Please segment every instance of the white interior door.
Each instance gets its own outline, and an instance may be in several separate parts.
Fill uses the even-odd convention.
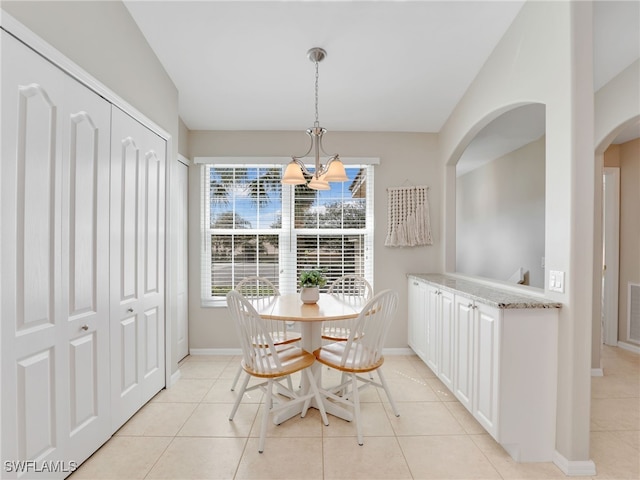
[[[62,426],[68,451],[68,458],[79,462],[84,460],[109,438],[111,432],[109,380],[109,197],[110,130],[111,105],[102,98],[71,78],[67,77],[63,112],[62,217],[62,321],[60,326],[64,328],[66,366],[64,392],[66,414]]]
[[[2,460],[50,460],[64,456],[58,450],[62,437],[60,425],[56,420],[63,411],[57,392],[61,389],[57,381],[63,373],[64,358],[62,333],[58,326],[62,320],[60,305],[61,292],[60,261],[61,242],[60,237],[60,166],[61,106],[64,96],[64,76],[54,67],[44,63],[25,47],[2,31],[2,130],[1,189],[2,221],[0,225],[2,248],[2,383]]]
[[[177,338],[177,357],[178,361],[188,355],[189,351],[188,324],[188,184],[189,166],[178,159],[176,163],[174,187],[175,191],[174,205],[175,219],[174,225],[176,230],[176,270]]]
[[[619,274],[619,226],[620,216],[619,212],[620,206],[620,170],[616,167],[608,167],[604,169],[603,182],[603,274],[602,297],[602,324],[603,342],[608,345],[616,346],[618,342]]]
[[[110,106],[107,102],[66,75],[9,35],[2,31],[2,160],[1,164],[2,219],[0,223],[2,244],[1,268],[2,388],[2,459],[10,461],[32,461],[41,466],[47,461],[63,461],[59,472],[47,472],[46,476],[61,478],[68,474],[69,461],[82,462],[109,437],[108,346],[108,197]],[[21,476],[24,470],[4,465],[5,473]]]
[[[111,335],[112,373],[111,380],[113,429],[120,426],[165,385],[164,336],[164,185],[166,141],[114,106],[112,113],[111,173],[111,273]]]

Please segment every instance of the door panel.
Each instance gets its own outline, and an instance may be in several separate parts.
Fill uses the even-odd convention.
[[[499,331],[498,312],[480,303],[477,308],[476,343],[475,363],[476,367],[474,391],[474,417],[493,435],[497,435],[497,425],[499,362]]]
[[[0,257],[1,290],[0,295],[1,343],[2,365],[1,410],[2,459],[19,461],[40,461],[64,458],[65,452],[60,450],[63,424],[56,421],[64,412],[59,380],[65,373],[65,349],[59,326],[62,319],[59,300],[63,294],[60,275],[60,146],[61,104],[64,97],[64,78],[63,74],[3,31],[2,36],[2,110],[2,132],[0,172],[0,239],[2,246]]]
[[[468,409],[472,409],[473,367],[473,305],[466,299],[462,297],[456,297],[455,324],[455,350],[456,354],[454,380],[454,393],[460,402]]]
[[[454,296],[450,292],[442,291],[440,295],[440,331],[441,329],[440,340],[441,350],[439,358],[440,366],[439,375],[442,382],[453,392],[454,365],[455,359],[454,354],[455,350],[454,339]]]
[[[54,349],[50,348],[17,361],[17,391],[18,433],[17,437],[18,453],[17,459],[41,459],[54,450],[57,443],[55,417],[55,392]]]
[[[17,153],[16,163],[17,167],[17,248],[18,315],[16,319],[18,324],[18,331],[54,324],[54,272],[55,250],[57,242],[54,241],[55,213],[57,188],[56,169],[57,153],[55,148],[58,131],[57,107],[52,102],[45,87],[34,83],[26,86],[20,84],[17,89],[19,93]],[[61,99],[62,92],[59,93],[50,97]]]
[[[124,319],[120,323],[120,359],[121,373],[119,376],[119,386],[115,384],[112,388],[119,388],[119,394],[122,399],[138,385],[138,380],[137,341],[136,337],[137,325],[137,316],[132,316]]]
[[[61,194],[62,255],[61,274],[63,288],[61,306],[64,334],[65,367],[66,373],[60,380],[64,389],[64,436],[69,458],[80,463],[110,437],[109,368],[110,363],[109,344],[109,194],[108,183],[110,155],[110,104],[75,80],[65,77],[65,100],[62,110],[63,125],[61,142],[63,148]]]
[[[112,197],[112,205],[116,205],[116,211],[119,211],[118,223],[115,229],[120,233],[116,239],[120,256],[120,284],[119,295],[121,304],[138,299],[138,282],[139,260],[138,256],[139,244],[138,234],[139,212],[138,201],[140,196],[139,173],[139,159],[140,151],[132,137],[126,137],[121,141],[120,150],[121,165],[114,182],[120,183],[118,191],[121,198]]]
[[[181,360],[189,354],[188,333],[188,212],[188,179],[189,167],[177,160],[175,171],[176,175],[174,204],[175,218],[174,224],[176,233],[176,281],[177,337],[176,344],[177,350],[177,361]]]
[[[120,110],[114,107],[112,111],[111,205],[111,320],[112,324],[111,349],[113,358],[112,373],[112,428],[117,429],[147,401],[164,386],[164,162],[166,155],[166,142]]]
[[[441,293],[438,289],[428,285],[426,288],[426,339],[427,344],[426,349],[426,363],[437,376],[440,370],[439,354],[440,346],[440,325],[441,321],[440,300]]]
[[[97,418],[99,414],[98,403],[99,375],[96,367],[98,352],[96,337],[96,331],[70,341],[70,405],[70,435],[75,435],[90,422]]]
[[[144,250],[145,254],[144,265],[144,272],[145,276],[144,287],[144,294],[158,293],[160,284],[159,281],[159,267],[161,264],[160,251],[159,247],[161,243],[159,236],[163,230],[160,221],[160,215],[162,207],[160,200],[161,181],[160,160],[155,151],[151,150],[145,153],[145,165],[146,169],[144,198],[145,212]]]

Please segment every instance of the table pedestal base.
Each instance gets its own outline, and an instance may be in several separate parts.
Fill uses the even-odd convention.
[[[322,322],[300,322],[302,332],[302,347],[305,351],[312,352],[322,346],[322,339],[321,335],[322,327]],[[347,421],[353,421],[353,414],[348,410],[330,401],[324,401],[323,403],[327,414],[329,414]],[[273,416],[273,422],[278,425],[289,419],[301,414],[302,406],[296,405],[288,409],[284,409],[278,414]],[[315,362],[311,367],[313,375],[318,386],[322,386],[322,366],[319,362]],[[302,381],[301,392],[308,392],[310,389],[306,375],[302,375]],[[318,408],[316,400],[312,399],[309,407]]]

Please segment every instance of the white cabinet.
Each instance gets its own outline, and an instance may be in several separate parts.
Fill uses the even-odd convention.
[[[517,461],[552,461],[555,447],[558,309],[555,304],[515,295],[521,308],[498,308],[466,295],[464,292],[409,276],[410,321],[409,330],[412,335],[420,335],[420,339],[410,339],[411,346],[474,417],[505,449]],[[455,285],[464,285],[466,290],[487,292],[487,287],[480,288],[476,285],[458,281]],[[511,294],[499,291],[497,297],[501,299]],[[541,304],[539,308],[531,307],[536,303]],[[487,294],[496,294],[497,288]]]
[[[500,310],[481,303],[475,303],[474,328],[474,354],[473,415],[483,426],[487,431],[495,437],[498,433],[498,414],[500,347],[500,325],[502,318]]]
[[[474,334],[474,304],[466,298],[456,295],[455,299],[454,330],[454,365],[453,392],[458,399],[468,410],[472,411],[473,380]]]
[[[453,392],[460,402],[467,408],[489,433],[495,437],[497,433],[498,385],[500,314],[500,310],[474,301],[459,295],[455,295],[455,331],[454,385]]]
[[[438,376],[448,389],[453,389],[454,361],[454,305],[454,297],[453,293],[428,285],[428,295],[429,301],[428,308],[429,316],[427,320],[428,328],[428,354],[427,363]]]
[[[409,345],[420,358],[437,374],[443,373],[444,379],[452,378],[453,368],[451,344],[452,340],[453,296],[450,292],[444,291],[425,282],[410,278],[408,291],[409,303]]]
[[[438,376],[448,388],[453,389],[454,347],[453,343],[454,295],[450,292],[441,289],[422,281],[409,278],[409,344],[414,351],[431,369]]]
[[[419,357],[425,362],[427,361],[427,284],[410,278],[408,282],[408,300],[409,304],[408,313],[408,344]]]

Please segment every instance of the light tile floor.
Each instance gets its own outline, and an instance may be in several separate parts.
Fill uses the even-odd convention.
[[[72,475],[71,479],[343,479],[554,479],[567,477],[552,463],[517,463],[492,439],[423,363],[415,356],[386,356],[385,371],[401,413],[400,417],[394,417],[383,391],[370,389],[361,398],[365,446],[357,446],[354,425],[330,416],[330,427],[323,426],[318,412],[312,409],[305,419],[294,418],[278,426],[270,424],[264,454],[257,453],[258,435],[261,416],[259,392],[248,393],[232,423],[227,419],[235,396],[229,389],[240,358],[230,356],[189,356],[180,364],[181,378],[171,389],[161,391]],[[640,479],[640,355],[617,348],[605,347],[603,353],[604,376],[592,378],[591,455],[597,466],[597,479]],[[323,368],[323,381],[326,385],[337,378],[333,372]]]

